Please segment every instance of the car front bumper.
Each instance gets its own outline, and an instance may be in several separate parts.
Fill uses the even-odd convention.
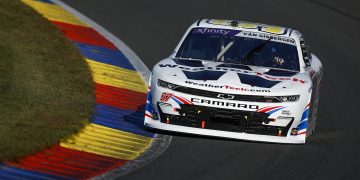
[[[153,120],[150,118],[146,118],[144,124],[148,127],[164,130],[178,132],[194,134],[201,135],[211,136],[222,137],[226,138],[237,139],[253,141],[269,142],[276,143],[300,144],[306,143],[305,142],[305,134],[294,136],[280,137],[282,136],[273,136],[265,135],[251,134],[234,132],[224,131],[215,130],[190,127],[176,125],[163,123],[157,120]]]

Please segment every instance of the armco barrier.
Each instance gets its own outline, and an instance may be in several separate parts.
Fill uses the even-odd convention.
[[[84,127],[77,133],[64,139],[57,145],[21,159],[16,162],[6,162],[0,165],[0,179],[82,179],[95,177],[130,163],[129,166],[137,166],[129,162],[140,157],[151,145],[157,135],[145,130],[143,125],[144,107],[146,100],[147,87],[144,72],[137,70],[144,67],[137,67],[132,64],[139,64],[139,62],[132,62],[111,42],[87,23],[81,20],[57,4],[49,0],[21,0],[26,4],[41,14],[62,31],[66,37],[70,39],[77,46],[90,68],[95,85],[96,106],[92,117],[89,124]],[[153,159],[147,155],[146,160]],[[151,153],[156,151],[152,150]]]

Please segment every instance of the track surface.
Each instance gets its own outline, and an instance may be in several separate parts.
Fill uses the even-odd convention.
[[[321,90],[317,131],[309,140],[306,145],[288,145],[259,143],[210,138],[180,134],[174,135],[173,142],[162,156],[138,170],[120,179],[174,179],[286,179],[360,179],[360,121],[359,117],[360,97],[359,72],[360,62],[360,5],[359,1],[338,2],[334,0],[312,1],[268,1],[264,0],[252,1],[219,1],[211,0],[197,1],[185,0],[176,2],[170,1],[109,0],[105,1],[93,0],[63,0],[67,3],[105,27],[121,39],[135,51],[150,69],[159,60],[168,56],[176,45],[188,26],[200,17],[236,19],[295,27],[303,33],[312,47],[312,51],[322,60],[324,68],[324,76]]]

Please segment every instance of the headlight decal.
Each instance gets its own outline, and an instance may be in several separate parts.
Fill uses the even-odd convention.
[[[281,102],[295,102],[299,100],[300,99],[300,95],[292,95],[288,96],[276,96],[277,99]]]
[[[157,81],[158,86],[165,88],[172,89],[174,89],[179,86],[162,80],[158,79],[158,83]]]

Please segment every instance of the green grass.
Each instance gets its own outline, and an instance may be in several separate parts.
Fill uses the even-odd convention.
[[[29,7],[17,0],[0,0],[0,7],[0,161],[12,160],[40,150],[55,144],[61,139],[74,133],[86,123],[91,115],[95,102],[93,88],[93,84],[88,66],[74,46],[64,36],[59,30]]]

